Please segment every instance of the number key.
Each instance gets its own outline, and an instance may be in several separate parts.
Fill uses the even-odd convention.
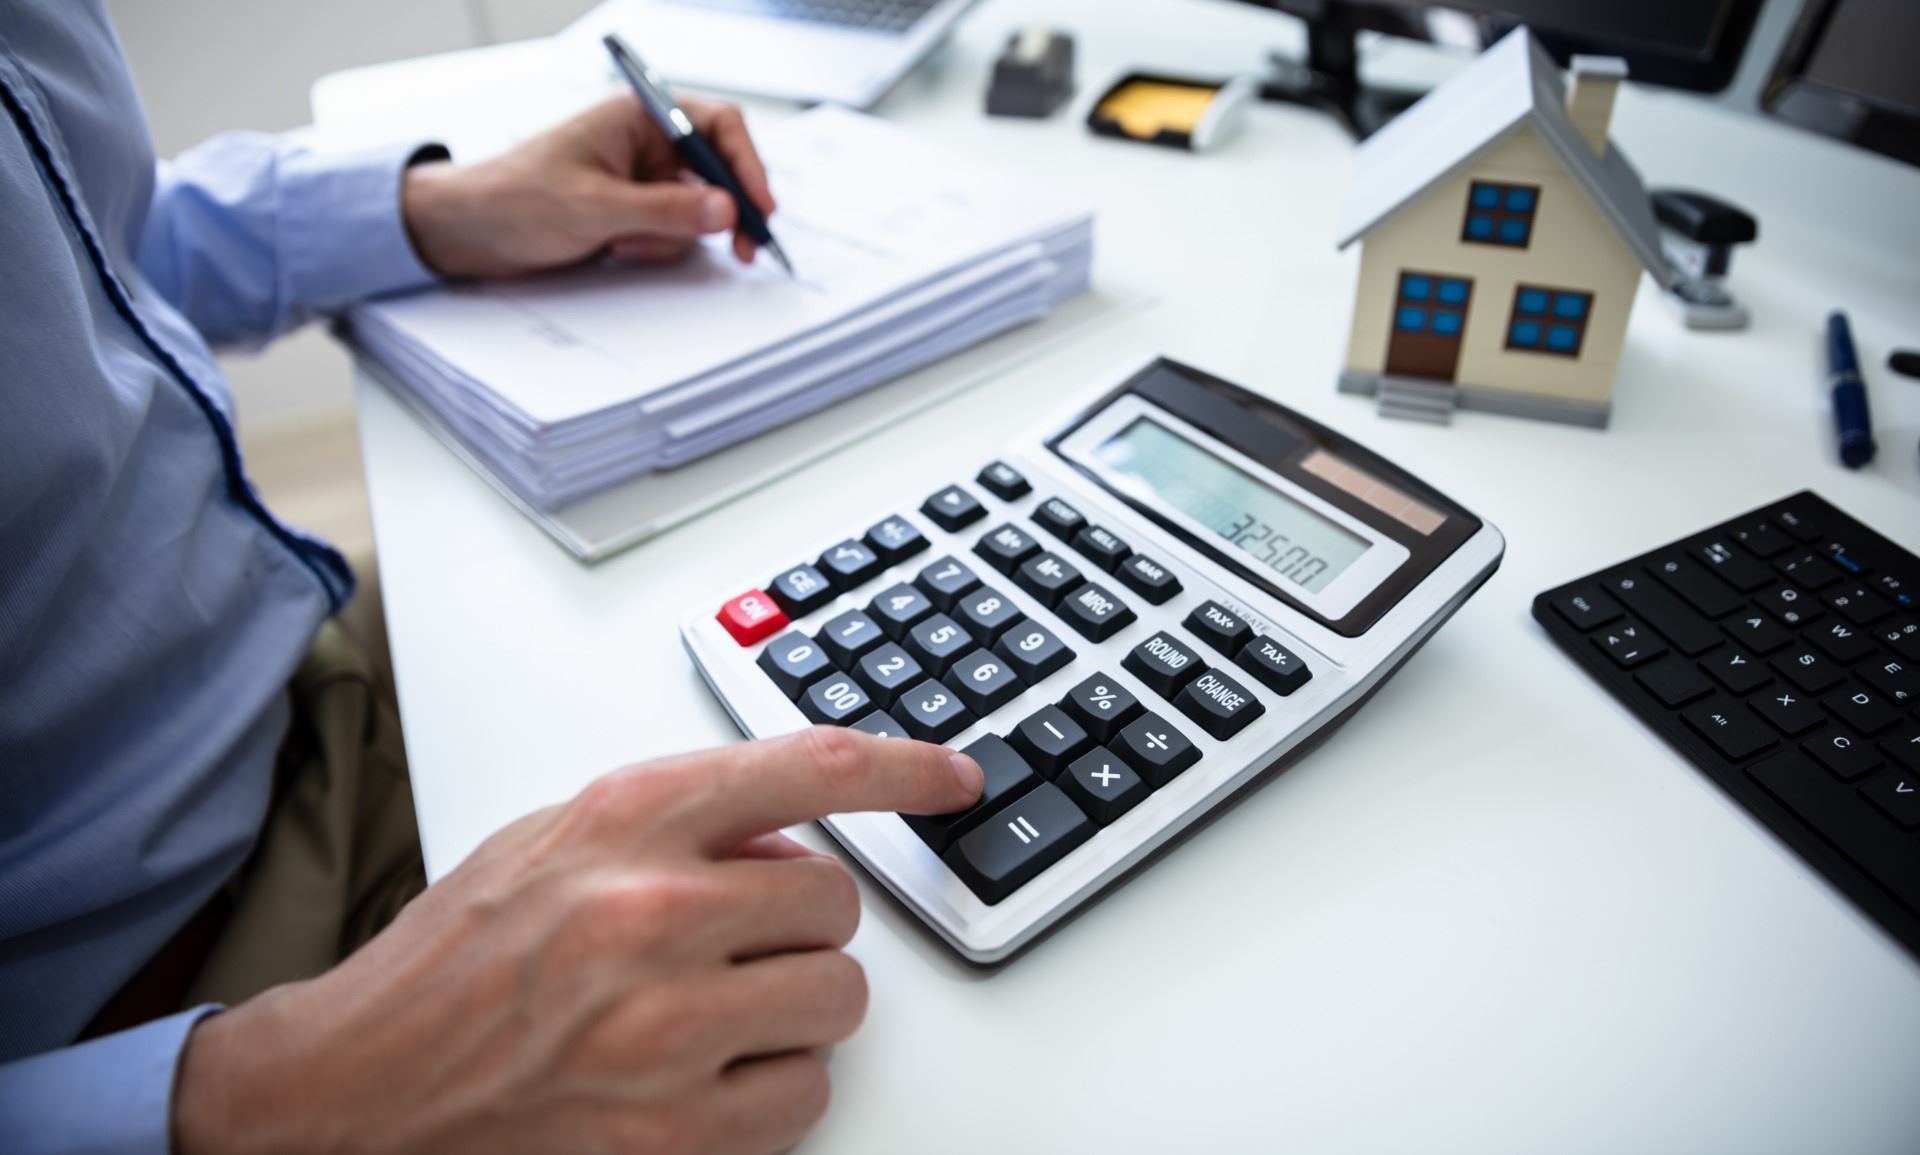
[[[980,584],[978,578],[969,567],[949,556],[938,559],[922,569],[914,581],[936,607],[944,612],[950,612],[962,596]]]
[[[868,608],[869,615],[894,639],[902,638],[913,625],[934,612],[934,607],[928,598],[912,585],[902,582],[883,589],[874,598]]]
[[[886,636],[878,624],[864,612],[855,610],[844,612],[830,619],[821,627],[817,639],[834,663],[842,668],[850,668],[860,656],[885,640]]]
[[[762,668],[789,699],[794,699],[813,681],[834,668],[819,645],[804,634],[794,631],[777,638],[764,649],[756,662]]]
[[[902,722],[912,737],[922,741],[944,743],[971,725],[974,719],[948,688],[937,681],[927,680],[914,685],[901,695],[893,712]]]
[[[944,674],[954,659],[974,647],[974,639],[965,629],[945,614],[935,614],[916,625],[909,632],[905,644],[907,649],[934,678]]]
[[[1850,621],[1861,626],[1872,625],[1892,612],[1892,606],[1886,600],[1862,585],[1848,585],[1826,595],[1825,602]]]
[[[1003,594],[989,587],[982,586],[963,598],[958,607],[958,619],[971,634],[983,645],[990,644],[1003,632],[1025,617],[1020,610]]]
[[[944,680],[970,710],[981,716],[990,714],[1019,695],[1025,688],[1002,658],[982,650],[977,650],[958,659],[950,668]]]
[[[818,723],[849,724],[872,707],[872,701],[851,676],[841,674],[824,678],[810,686],[800,698],[799,705],[805,716]]]
[[[994,647],[994,651],[1006,660],[1016,675],[1027,685],[1036,684],[1069,664],[1075,653],[1049,631],[1032,620],[1028,620],[1004,633]]]
[[[924,668],[897,643],[889,642],[861,657],[853,673],[883,708],[891,708],[904,688],[926,678]]]

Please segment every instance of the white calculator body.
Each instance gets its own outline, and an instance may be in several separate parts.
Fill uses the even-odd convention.
[[[682,625],[683,640],[702,674],[746,735],[767,738],[821,722],[945,743],[979,758],[988,780],[983,803],[964,814],[914,818],[885,813],[833,815],[822,823],[853,856],[966,959],[1002,961],[1360,703],[1496,570],[1505,548],[1500,532],[1406,471],[1272,401],[1164,358],[1094,393],[1070,416],[978,463],[936,494],[903,493],[843,526],[806,556],[776,558],[729,589],[731,601],[697,607]]]

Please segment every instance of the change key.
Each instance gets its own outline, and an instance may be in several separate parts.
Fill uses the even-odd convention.
[[[1264,713],[1265,707],[1250,691],[1218,669],[1208,669],[1195,678],[1176,698],[1176,705],[1205,731],[1216,739],[1225,740],[1231,738]]]

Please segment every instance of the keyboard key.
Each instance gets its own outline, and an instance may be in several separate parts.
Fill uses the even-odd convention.
[[[889,642],[861,657],[854,668],[855,677],[882,708],[890,708],[906,688],[925,679],[927,675],[921,664],[897,643]]]
[[[940,682],[928,680],[911,687],[900,696],[893,712],[901,721],[912,737],[923,741],[944,743],[971,725],[975,720],[953,693]]]
[[[1890,728],[1902,720],[1903,703],[1896,703],[1877,691],[1854,684],[1845,686],[1823,699],[1823,703],[1842,724],[1862,733],[1874,735]]]
[[[1238,665],[1252,673],[1264,684],[1283,696],[1290,695],[1311,680],[1311,671],[1303,660],[1272,638],[1256,635],[1236,656],[1235,660]]]
[[[1749,768],[1747,773],[1828,841],[1839,848],[1913,910],[1920,910],[1920,872],[1913,868],[1913,840],[1865,800],[1797,753],[1783,753]]]
[[[1794,636],[1770,617],[1748,611],[1721,623],[1723,631],[1755,654],[1766,655],[1790,643]]]
[[[1750,552],[1763,559],[1774,557],[1790,548],[1793,543],[1791,539],[1766,521],[1760,521],[1734,530],[1730,536]]]
[[[899,738],[911,737],[902,723],[886,711],[875,710],[851,725],[850,729],[859,730],[878,737]]]
[[[975,479],[981,486],[1003,500],[1013,501],[1027,494],[1031,489],[1029,482],[1022,474],[1004,462],[995,460],[983,468]]]
[[[1843,678],[1843,672],[1834,662],[1810,648],[1796,646],[1773,658],[1771,662],[1774,669],[1806,694],[1821,694],[1839,684]]]
[[[1087,520],[1079,511],[1058,497],[1044,500],[1034,511],[1033,518],[1041,527],[1063,542],[1071,542],[1080,530],[1087,525]]]
[[[1637,621],[1628,617],[1590,636],[1591,641],[1623,668],[1630,668],[1652,660],[1667,652],[1666,647]]]
[[[1911,609],[1920,603],[1920,591],[1915,590],[1915,583],[1900,575],[1888,573],[1875,576],[1868,583],[1869,588],[1877,592],[1893,604],[1903,609]]]
[[[1108,742],[1141,711],[1141,706],[1136,697],[1109,675],[1097,673],[1078,683],[1068,694],[1063,703],[1064,707],[1088,732],[1096,742]]]
[[[769,594],[755,588],[737,596],[723,604],[716,618],[729,635],[741,646],[750,646],[778,633],[791,623]]]
[[[1192,646],[1162,630],[1135,647],[1123,660],[1124,667],[1161,696],[1170,699],[1205,668],[1205,663]]]
[[[1058,607],[1059,615],[1076,631],[1095,642],[1103,641],[1136,620],[1134,611],[1104,587],[1088,581],[1074,590]]]
[[[1209,668],[1182,690],[1174,703],[1204,730],[1216,739],[1225,740],[1232,737],[1265,712],[1264,704],[1244,687],[1220,670]]]
[[[764,649],[757,659],[757,663],[789,699],[795,699],[808,685],[834,668],[820,646],[803,634],[794,630],[777,638]]]
[[[1020,723],[1008,739],[1023,755],[1034,768],[1049,777],[1054,777],[1092,744],[1092,740],[1083,727],[1058,706],[1047,706]]]
[[[943,612],[950,612],[960,598],[980,584],[972,569],[950,557],[943,557],[922,568],[914,582],[936,607]]]
[[[1638,670],[1634,675],[1637,682],[1668,708],[1677,708],[1699,699],[1712,691],[1712,684],[1697,669],[1680,659],[1661,662]]]
[[[1094,525],[1081,530],[1072,541],[1073,548],[1105,571],[1112,572],[1130,555],[1131,551],[1127,543],[1105,527]]]
[[[784,571],[773,580],[768,591],[775,601],[790,617],[797,618],[810,613],[831,601],[836,592],[831,580],[813,565],[803,564]]]
[[[1612,576],[1604,587],[1677,651],[1689,656],[1697,656],[1722,643],[1722,635],[1714,625],[1660,584],[1637,572]]]
[[[946,674],[944,681],[974,714],[987,716],[1023,692],[1024,687],[1002,658],[983,650],[976,650],[957,659]]]
[[[1920,668],[1902,659],[1889,657],[1883,654],[1858,669],[1857,673],[1874,688],[1893,701],[1906,706],[1920,700]]]
[[[1908,724],[1881,738],[1879,747],[1906,769],[1920,772],[1920,724]]]
[[[1851,584],[1829,593],[1823,599],[1826,604],[1848,620],[1858,625],[1865,626],[1871,625],[1893,613],[1891,604],[1863,585]]]
[[[1694,547],[1693,556],[1706,564],[1709,570],[1731,586],[1743,593],[1750,593],[1771,583],[1775,579],[1769,568],[1745,550],[1731,542],[1730,537],[1718,537]]]
[[[1814,736],[1802,743],[1802,748],[1843,781],[1853,781],[1884,765],[1885,761],[1869,742],[1856,735],[1839,731],[1831,731]]]
[[[869,528],[863,538],[864,543],[878,555],[885,565],[895,564],[927,548],[928,542],[924,535],[910,522],[900,517],[888,517]]]
[[[987,512],[979,501],[963,488],[956,485],[946,487],[929,497],[921,507],[921,512],[947,532],[955,532],[984,517]]]
[[[978,828],[961,837],[944,855],[944,861],[986,905],[997,904],[1091,837],[1096,827],[1055,784],[1046,781],[985,820]]]
[[[1699,663],[1712,677],[1734,694],[1743,696],[1770,682],[1773,677],[1771,670],[1752,655],[1738,648],[1716,652]]]
[[[911,627],[935,612],[931,601],[913,585],[901,582],[881,590],[867,607],[868,614],[891,638],[902,639]]]
[[[1027,620],[1003,634],[993,647],[994,651],[1006,660],[1016,676],[1027,685],[1034,685],[1068,665],[1074,659],[1074,652],[1049,631],[1032,620]]]
[[[819,569],[828,575],[837,588],[844,590],[860,585],[877,574],[883,568],[879,555],[862,542],[850,538],[829,548],[816,563]]]
[[[1134,554],[1121,563],[1116,573],[1121,582],[1155,606],[1163,604],[1182,589],[1181,583],[1164,565],[1141,554]]]
[[[1049,607],[1056,605],[1067,592],[1078,585],[1082,579],[1078,569],[1052,552],[1043,552],[1031,558],[1021,565],[1014,575],[1016,584],[1033,594]]]
[[[1659,580],[1674,592],[1679,594],[1692,608],[1709,617],[1718,618],[1731,613],[1743,605],[1742,599],[1701,564],[1679,554],[1657,556],[1645,567]]]
[[[1903,657],[1915,662],[1920,662],[1920,619],[1904,619],[1899,621],[1877,625],[1874,630],[1876,637]]]
[[[1001,573],[1011,575],[1021,564],[1041,551],[1041,546],[1034,536],[1008,522],[990,531],[975,544],[975,552]]]
[[[1715,699],[1686,710],[1681,715],[1688,725],[1711,743],[1728,759],[1740,760],[1779,744],[1772,733],[1750,713],[1723,699]]]
[[[1812,542],[1821,536],[1821,527],[1818,518],[1798,509],[1787,507],[1782,507],[1772,511],[1771,520],[1785,533],[1802,542]]]
[[[1920,829],[1920,775],[1905,773],[1889,773],[1878,776],[1861,787],[1860,792],[1877,806],[1901,828],[1907,830]]]
[[[1614,599],[1596,589],[1581,588],[1551,599],[1550,603],[1558,614],[1577,629],[1588,630],[1615,620],[1624,612]]]
[[[1059,785],[1074,803],[1099,826],[1109,825],[1148,796],[1152,789],[1124,760],[1105,747],[1096,747],[1074,761],[1058,779]]]
[[[970,744],[962,750],[979,764],[983,772],[983,789],[980,801],[966,810],[942,815],[901,815],[906,824],[938,854],[943,853],[962,835],[978,826],[1000,808],[1041,784],[1043,780],[1005,740],[989,734]]]
[[[983,586],[964,597],[957,608],[958,621],[983,645],[989,645],[1005,631],[1024,619],[1024,615],[1005,595],[989,587]]]
[[[1819,590],[1838,581],[1844,576],[1841,570],[1826,559],[1814,553],[1793,553],[1775,563],[1775,569],[1783,576],[1802,589]]]
[[[1822,540],[1816,550],[1849,577],[1861,577],[1867,572],[1867,566],[1860,561],[1855,551],[1844,542],[1828,538]]]
[[[1159,716],[1149,712],[1124,727],[1111,747],[1155,789],[1163,787],[1200,759],[1200,751],[1179,731]]]
[[[909,653],[921,663],[930,675],[938,677],[944,674],[955,658],[975,647],[974,639],[964,628],[945,614],[936,614],[911,628],[904,644]]]
[[[1836,620],[1808,629],[1803,636],[1837,662],[1850,665],[1872,654],[1877,648],[1872,634],[1863,628]]]
[[[885,641],[886,635],[879,625],[863,611],[853,610],[836,615],[823,624],[816,639],[833,662],[842,669],[850,669],[861,655]]]
[[[1789,586],[1778,586],[1761,593],[1756,598],[1760,605],[1777,620],[1790,627],[1796,628],[1810,623],[1824,614],[1824,610],[1805,591]]]
[[[1825,723],[1826,717],[1815,704],[1789,688],[1778,687],[1768,693],[1749,699],[1748,705],[1777,729],[1791,737],[1805,733]]]
[[[1216,601],[1208,601],[1192,610],[1183,623],[1204,643],[1223,654],[1232,656],[1254,636],[1253,628],[1241,617]]]
[[[815,723],[848,724],[873,708],[872,700],[853,678],[844,674],[837,674],[822,679],[809,686],[801,696],[798,703],[803,713]]]

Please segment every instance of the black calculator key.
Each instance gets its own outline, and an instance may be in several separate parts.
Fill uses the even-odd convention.
[[[1094,525],[1080,530],[1071,541],[1074,549],[1104,570],[1112,573],[1132,552],[1127,543],[1105,527]]]
[[[1210,668],[1193,680],[1177,697],[1175,704],[1204,730],[1217,739],[1224,740],[1231,738],[1264,713],[1265,705],[1247,689],[1217,668]]]
[[[993,648],[996,653],[1005,658],[1015,674],[1027,685],[1036,684],[1068,665],[1074,659],[1075,653],[1050,631],[1030,619],[1005,632]]]
[[[1078,585],[1082,579],[1078,569],[1054,553],[1043,552],[1025,561],[1014,574],[1015,582],[1050,607],[1056,605],[1067,592]]]
[[[990,714],[1023,693],[1024,687],[1003,658],[983,650],[976,650],[957,659],[947,672],[944,681],[973,713],[983,716]]]
[[[979,585],[979,580],[971,568],[951,557],[943,557],[923,567],[914,582],[936,607],[943,612],[950,612],[961,597]]]
[[[1185,623],[1202,641],[1223,654],[1231,656],[1253,637],[1252,627],[1242,618],[1218,602],[1209,601],[1197,607],[1186,618]]]
[[[1096,747],[1073,762],[1058,779],[1059,785],[1083,812],[1100,826],[1109,825],[1151,794],[1151,786],[1121,758],[1103,746]]]
[[[975,642],[967,630],[945,614],[935,614],[912,627],[904,644],[906,649],[935,677],[943,675],[956,657],[974,648]]]
[[[874,620],[861,610],[851,610],[832,617],[822,626],[816,639],[836,665],[848,670],[862,654],[886,640],[886,634]]]
[[[1790,643],[1793,639],[1793,635],[1771,618],[1748,610],[1729,619],[1721,624],[1723,631],[1755,654],[1767,655]]]
[[[962,835],[978,826],[1003,806],[1041,784],[1043,780],[1011,745],[998,736],[987,735],[971,743],[961,751],[979,763],[983,773],[982,798],[973,806],[963,811],[939,815],[901,815],[906,824],[938,854],[944,852]]]
[[[804,634],[794,631],[773,639],[758,657],[757,663],[789,699],[795,699],[810,683],[835,668],[820,646]]]
[[[851,676],[842,672],[818,680],[807,688],[798,701],[801,710],[811,720],[818,723],[849,724],[873,708],[872,699]]]
[[[884,711],[875,710],[851,725],[850,729],[859,730],[877,737],[900,738],[910,737],[903,724],[896,718]]]
[[[1002,808],[956,842],[942,857],[951,869],[986,905],[998,904],[1090,837],[1096,827],[1052,782],[1044,782],[1024,796]]]
[[[867,610],[868,614],[895,640],[904,637],[910,628],[933,613],[934,606],[924,593],[911,584],[900,582],[886,588],[875,595]]]
[[[1140,704],[1136,697],[1109,675],[1097,673],[1080,682],[1068,693],[1063,705],[1097,742],[1108,742],[1141,711]]]
[[[1871,686],[1896,703],[1909,706],[1920,700],[1920,665],[1883,654],[1858,669],[1857,673]]]
[[[908,688],[898,699],[892,712],[900,719],[912,738],[942,744],[971,725],[975,719],[950,689],[938,681],[927,680]]]
[[[1866,629],[1836,619],[1808,629],[1803,636],[1839,663],[1852,664],[1875,652],[1877,648],[1873,635]]]
[[[1862,786],[1859,792],[1877,806],[1902,829],[1909,830],[1920,828],[1920,777],[1912,774],[1891,773],[1879,775]]]
[[[1162,696],[1170,699],[1206,666],[1193,646],[1161,630],[1134,648],[1123,661],[1124,667]]]
[[[990,587],[982,586],[961,599],[957,609],[957,618],[981,645],[989,645],[1009,628],[1024,619],[1024,615],[1004,594]]]
[[[1182,589],[1181,582],[1161,563],[1142,554],[1134,554],[1120,564],[1116,574],[1120,581],[1154,605],[1163,604]]]
[[[1071,542],[1080,530],[1087,525],[1087,519],[1076,509],[1058,497],[1045,499],[1035,510],[1033,516],[1036,523],[1063,542]]]
[[[1880,739],[1880,748],[1906,769],[1920,771],[1920,723],[1905,725]]]
[[[834,597],[835,588],[831,580],[813,565],[802,564],[784,571],[769,583],[768,592],[784,612],[791,618],[803,616],[827,604]]]
[[[1005,463],[996,460],[983,468],[975,479],[981,486],[1003,500],[1013,501],[1027,494],[1031,489],[1029,482],[1021,473]]]
[[[870,528],[862,540],[887,564],[894,564],[927,548],[928,542],[924,535],[910,522],[898,516],[884,519]]]
[[[1843,781],[1854,781],[1885,764],[1885,760],[1870,742],[1856,735],[1841,731],[1827,731],[1808,739],[1802,743],[1802,748]]]
[[[975,545],[975,552],[1001,573],[1011,575],[1022,563],[1040,552],[1041,546],[1032,535],[1009,522],[999,526],[985,534]]]
[[[1761,607],[1786,626],[1797,628],[1810,623],[1824,614],[1824,610],[1807,591],[1789,586],[1776,586],[1757,595],[1756,599]]]
[[[837,588],[848,589],[862,584],[881,570],[883,564],[878,554],[864,543],[853,539],[848,539],[829,548],[818,560],[817,566],[832,579]]]
[[[1091,744],[1092,740],[1084,728],[1058,706],[1047,706],[1021,722],[1009,737],[1010,742],[1019,749],[1033,767],[1049,777],[1054,777]]]
[[[1699,663],[1712,677],[1736,695],[1745,695],[1771,681],[1773,677],[1771,669],[1752,654],[1737,647],[1716,652]]]
[[[1892,605],[1863,585],[1849,584],[1827,594],[1824,599],[1825,603],[1851,622],[1864,626],[1872,625],[1892,613]]]
[[[1728,759],[1740,760],[1777,745],[1777,738],[1751,712],[1723,699],[1714,699],[1683,711],[1682,716],[1688,725],[1711,743]]]
[[[1729,586],[1709,572],[1703,563],[1698,563],[1684,555],[1676,553],[1657,556],[1645,567],[1658,579],[1700,613],[1713,618],[1722,617],[1741,607],[1743,601]]]
[[[1816,704],[1789,687],[1777,687],[1748,701],[1749,706],[1778,730],[1791,737],[1801,735],[1825,723],[1826,717]]]
[[[1802,646],[1794,646],[1771,659],[1772,667],[1790,682],[1807,694],[1821,694],[1839,684],[1843,679],[1842,669],[1835,663],[1815,650]]]
[[[1622,602],[1628,610],[1665,639],[1672,648],[1688,656],[1697,656],[1722,643],[1722,635],[1712,622],[1705,618],[1662,585],[1638,570],[1630,573],[1613,575],[1605,584],[1606,590]]]
[[[1304,661],[1273,638],[1257,635],[1243,647],[1235,659],[1237,664],[1250,672],[1263,683],[1283,696],[1292,694],[1311,679],[1311,671]]]
[[[942,528],[950,532],[957,531],[985,516],[986,509],[974,496],[959,485],[946,487],[929,497],[922,506],[920,511]]]
[[[1551,599],[1550,603],[1558,614],[1577,629],[1588,630],[1618,619],[1624,611],[1612,597],[1591,587],[1572,590]]]
[[[1804,589],[1819,590],[1839,580],[1844,576],[1842,571],[1826,559],[1815,553],[1795,552],[1775,562],[1775,569],[1794,584]]]
[[[1750,552],[1763,559],[1770,558],[1785,551],[1792,546],[1793,540],[1766,521],[1758,521],[1738,527],[1729,535]]]
[[[1124,727],[1112,744],[1113,748],[1157,790],[1200,759],[1200,751],[1182,733],[1157,715],[1149,712]]]
[[[1750,593],[1771,583],[1775,578],[1767,566],[1742,547],[1733,543],[1729,537],[1717,537],[1695,547],[1692,553],[1722,580],[1743,593]]]
[[[1636,681],[1664,705],[1671,709],[1686,705],[1712,692],[1713,684],[1695,668],[1681,659],[1672,659],[1641,668],[1634,675]]]
[[[1644,625],[1628,617],[1589,636],[1590,640],[1623,668],[1631,668],[1652,660],[1667,652],[1665,646]]]
[[[860,658],[853,671],[856,677],[883,708],[890,708],[907,687],[925,679],[927,675],[921,664],[897,643],[890,641]]]
[[[1902,720],[1902,703],[1896,703],[1880,692],[1850,683],[1823,699],[1823,703],[1841,723],[1865,734],[1874,735],[1890,728]]]
[[[1094,642],[1102,641],[1133,622],[1136,616],[1133,610],[1104,587],[1088,582],[1077,587],[1058,607],[1058,613],[1075,630]]]

